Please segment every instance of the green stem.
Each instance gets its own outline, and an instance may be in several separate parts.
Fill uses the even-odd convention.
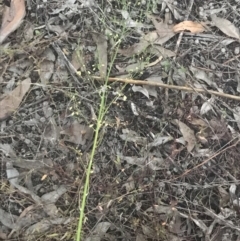
[[[94,139],[93,146],[90,157],[86,174],[86,178],[84,188],[81,206],[80,211],[80,215],[78,225],[76,241],[81,241],[81,234],[84,218],[84,212],[86,204],[86,198],[88,194],[89,189],[90,177],[92,165],[95,153],[95,151],[97,147],[99,131],[101,127],[104,114],[105,101],[105,97],[106,91],[104,91],[102,92],[100,108],[98,116],[97,124],[96,126],[95,135]],[[108,81],[104,82],[107,83],[107,82]]]

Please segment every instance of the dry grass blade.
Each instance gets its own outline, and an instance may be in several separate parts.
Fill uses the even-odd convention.
[[[191,32],[196,34],[197,33],[201,33],[205,31],[206,31],[206,27],[204,23],[200,23],[191,21],[184,21],[178,24],[173,27],[173,31],[177,33],[182,31],[187,30]]]
[[[3,99],[0,102],[0,120],[2,120],[6,118],[12,114],[19,106],[23,98],[28,91],[31,85],[31,81],[30,78],[28,78],[23,81],[11,92]]]
[[[217,17],[216,15],[212,15],[212,20],[216,27],[220,29],[223,33],[230,37],[232,37],[238,39],[240,38],[240,34],[239,29],[232,24],[229,20]]]
[[[5,9],[2,20],[2,25],[0,31],[0,44],[14,31],[19,27],[22,22],[23,18],[24,18],[26,13],[25,6],[25,0],[11,0],[11,2],[10,7],[6,6]]]

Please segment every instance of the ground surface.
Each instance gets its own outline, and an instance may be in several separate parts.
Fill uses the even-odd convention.
[[[240,97],[239,54],[238,29],[240,22],[240,3],[234,0],[218,1],[170,1],[126,1],[122,0],[56,1],[29,0],[26,7],[27,13],[21,26],[7,38],[0,48],[0,96],[1,100],[0,145],[0,240],[71,240],[75,239],[86,172],[91,153],[102,93],[107,93],[104,101],[105,113],[101,126],[90,178],[90,186],[87,198],[82,240],[107,241],[176,241],[207,240],[211,241],[240,240],[240,208],[239,204],[240,156],[239,134],[240,122],[239,100],[210,94],[209,90]],[[186,20],[207,23],[206,31],[173,32],[168,28]],[[115,82],[116,78],[124,78],[189,87],[191,91],[168,89],[154,86]],[[107,86],[96,77],[101,76],[105,78],[107,70],[111,78]],[[206,93],[199,93],[195,88],[205,89]],[[1,12],[8,1],[0,6]],[[13,110],[9,111],[9,104]]]

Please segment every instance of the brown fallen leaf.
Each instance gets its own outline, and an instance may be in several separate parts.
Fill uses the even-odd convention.
[[[66,138],[65,139],[69,142],[84,146],[86,144],[87,140],[89,141],[92,139],[93,135],[93,129],[85,125],[78,123],[79,122],[75,120],[69,127],[64,128],[64,130],[60,132],[68,137]]]
[[[25,5],[25,0],[11,0],[10,7],[6,6],[3,14],[2,23],[0,31],[0,44],[14,31],[19,27],[22,22],[22,21],[26,14]]]
[[[203,23],[196,22],[190,21],[185,21],[181,22],[173,27],[173,31],[176,33],[186,30],[187,30],[191,32],[196,34],[197,33],[201,33],[207,30],[206,25]]]
[[[142,53],[145,49],[147,49],[149,45],[151,45],[157,40],[158,36],[157,32],[156,31],[152,31],[141,37],[139,43],[136,43],[129,47],[130,48],[124,49],[119,49],[118,52],[119,53],[127,57],[130,57],[134,55],[134,54],[138,54]]]
[[[7,94],[7,96],[0,101],[0,120],[6,119],[9,116],[15,111],[16,111],[20,104],[23,98],[28,91],[31,85],[31,80],[32,79],[28,78],[23,81],[11,92]]]
[[[179,127],[180,131],[182,134],[184,139],[187,143],[187,148],[188,152],[191,152],[194,148],[197,142],[195,136],[194,131],[191,129],[184,123],[176,119],[175,118],[175,122]]]
[[[173,30],[173,26],[168,24],[165,18],[165,21],[156,17],[152,15],[148,15],[148,18],[151,20],[155,27],[158,34],[158,39],[153,43],[161,45],[168,41],[170,39],[175,35],[175,32]]]

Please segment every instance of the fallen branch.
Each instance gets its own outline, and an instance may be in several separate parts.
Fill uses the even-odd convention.
[[[146,85],[160,87],[168,89],[180,90],[183,91],[195,93],[206,93],[221,97],[222,97],[234,100],[240,101],[240,96],[237,96],[229,94],[219,92],[211,90],[207,90],[199,88],[196,88],[184,86],[179,86],[166,84],[154,82],[152,81],[144,81],[140,80],[126,79],[111,77],[109,77],[108,80],[110,82],[120,82],[128,84],[142,85]],[[102,78],[98,76],[93,76],[91,77],[97,80],[102,80]]]

